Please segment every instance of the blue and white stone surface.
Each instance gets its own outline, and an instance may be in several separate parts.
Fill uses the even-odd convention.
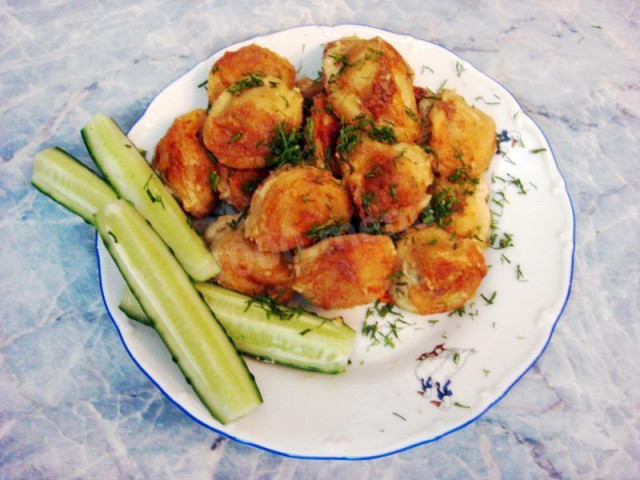
[[[640,326],[639,186],[640,116],[640,7],[637,1],[527,2],[310,1],[135,2],[79,1],[27,2],[2,0],[0,10],[0,479],[50,478],[225,478],[351,478],[586,478],[633,479],[640,470]],[[309,461],[286,458],[229,441],[192,421],[165,398],[129,359],[105,310],[98,287],[93,229],[29,187],[34,153],[57,144],[87,162],[78,129],[98,110],[109,114],[128,129],[160,89],[203,58],[230,43],[293,26],[311,24],[363,23],[433,41],[450,49],[507,87],[546,133],[568,185],[576,212],[577,226],[574,280],[570,300],[545,354],[501,402],[473,424],[438,441],[385,458],[361,462]]]

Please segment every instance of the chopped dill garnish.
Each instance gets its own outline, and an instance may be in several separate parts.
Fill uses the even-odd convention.
[[[107,232],[109,236],[113,239],[114,243],[118,243],[118,239],[117,238],[113,232],[109,230],[108,232]]]
[[[236,82],[230,87],[226,90],[235,96],[239,95],[246,90],[252,88],[262,86],[265,84],[261,78],[264,75],[256,73],[251,73]]]
[[[377,202],[378,198],[375,192],[367,192],[362,195],[362,201],[363,207],[366,213],[368,214],[371,206],[373,202]]]
[[[239,140],[243,136],[243,132],[238,132],[226,143],[230,144],[234,143]]]
[[[220,178],[218,173],[214,171],[209,174],[209,178],[210,184],[212,191],[217,191],[217,189],[219,182]]]
[[[450,317],[456,315],[460,317],[464,316],[466,313],[465,307],[463,305],[462,307],[455,309],[448,313],[449,318]]]
[[[383,233],[383,226],[379,220],[375,219],[366,219],[360,226],[360,232],[373,235],[379,235]]]
[[[371,340],[371,346],[376,345],[388,346],[394,348],[395,346],[394,339],[399,339],[398,331],[410,324],[404,318],[402,314],[394,309],[394,305],[376,300],[375,304],[367,309],[361,331],[361,333]],[[377,319],[369,323],[368,319],[375,315],[380,319],[384,319],[388,316],[392,317],[381,325]]]
[[[378,164],[377,166],[364,175],[364,177],[368,179],[376,176],[381,173],[381,168]]]
[[[520,281],[526,281],[525,277],[523,273],[520,265],[518,263],[516,270],[517,280]]]
[[[303,153],[303,133],[290,127],[285,123],[281,122],[275,128],[271,138],[268,144],[270,151],[267,157],[267,165],[279,167],[286,164],[299,165],[305,161]]]
[[[368,136],[372,139],[379,142],[387,144],[393,144],[397,143],[396,136],[392,126],[373,126],[368,132]]]
[[[397,201],[396,190],[396,185],[394,184],[392,184],[389,189],[389,192],[391,197],[394,202]]]
[[[464,66],[461,62],[457,61],[456,64],[456,71],[457,77],[460,77],[465,70],[466,70]]]
[[[329,54],[329,57],[333,59],[335,64],[338,64],[340,67],[338,74],[339,74],[343,73],[346,68],[349,67],[356,65],[356,63],[351,63],[348,58],[345,54]]]
[[[458,402],[456,402],[455,401],[454,406],[460,408],[469,409],[470,407],[466,405],[464,405]]]
[[[197,88],[203,88],[207,89],[208,80],[204,80],[204,81],[199,84],[198,84]]]
[[[545,152],[548,150],[545,148],[536,148],[538,149],[533,149],[528,152],[534,154]]]
[[[302,309],[300,308],[290,308],[285,305],[280,304],[277,300],[267,296],[256,296],[258,297],[253,297],[246,301],[247,305],[245,309],[245,313],[249,308],[253,304],[262,309],[266,312],[266,317],[269,318],[273,315],[283,320],[290,320],[300,313]]]
[[[242,191],[248,194],[252,194],[260,184],[262,180],[260,179],[249,179],[241,187]]]
[[[489,375],[490,374],[490,370],[486,369],[483,368],[482,370],[485,376],[485,377]]]
[[[405,111],[408,116],[413,120],[417,122],[419,119],[418,115],[413,110],[408,107],[405,107]]]
[[[518,194],[525,195],[527,194],[527,190],[525,189],[524,185],[521,180],[508,173],[507,174],[508,179],[507,183],[515,186],[518,190]]]
[[[146,188],[147,197],[148,196],[152,203],[160,203],[164,210],[165,207],[163,201],[163,200],[159,194],[154,195],[149,188]]]
[[[482,298],[486,303],[486,305],[493,305],[496,297],[497,293],[495,290],[491,296],[487,298],[484,294],[481,293],[480,295]]]
[[[451,220],[450,218],[458,205],[458,201],[453,194],[450,193],[450,188],[434,192],[429,205],[423,211],[420,216],[421,222],[426,225],[430,225],[435,224],[440,227],[443,227],[449,224]]]
[[[216,164],[217,164],[217,160],[215,156],[209,151],[207,151],[207,156],[211,162],[211,163]]]
[[[393,415],[398,417],[399,418],[404,421],[406,421],[406,418],[399,414],[395,412],[392,412]]]
[[[365,128],[372,123],[372,119],[367,119],[363,114],[356,117],[354,124],[345,124],[341,120],[341,127],[338,134],[337,146],[336,147],[338,153],[344,158],[346,158],[351,155],[356,146],[361,142],[361,135]]]
[[[434,73],[434,70],[432,68],[427,65],[422,65],[421,69],[421,73],[422,75],[425,71],[431,71],[429,72]]]
[[[511,260],[503,254],[501,254],[500,260],[501,258],[501,263],[502,263],[506,262],[510,264],[511,262]]]
[[[226,224],[233,230],[236,230],[246,217],[248,212],[248,208],[245,208],[237,218],[230,221]]]
[[[349,223],[337,223],[334,221],[330,220],[322,224],[318,225],[312,227],[304,233],[305,237],[313,239],[315,242],[326,238],[343,235],[347,233],[350,225]]]

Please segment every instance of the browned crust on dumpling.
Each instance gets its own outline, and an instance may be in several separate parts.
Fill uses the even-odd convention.
[[[288,88],[281,80],[272,77],[250,77],[260,84],[232,93],[226,89],[218,98],[210,110],[202,131],[204,144],[213,153],[220,163],[232,168],[245,169],[263,168],[267,166],[270,150],[269,146],[280,124],[284,124],[287,129],[299,129],[303,119],[302,109],[303,103],[302,95],[297,90]]]
[[[205,233],[205,240],[222,269],[215,279],[221,285],[236,291],[253,296],[268,295],[282,302],[289,301],[293,293],[291,289],[292,276],[290,267],[282,254],[259,251],[254,243],[244,238],[242,221],[238,219],[239,215],[226,215],[217,218],[207,229]]]
[[[210,70],[207,85],[208,97],[211,105],[228,88],[243,77],[251,73],[274,77],[283,81],[290,88],[294,86],[295,70],[292,64],[286,59],[266,48],[252,44],[231,52],[227,52],[218,60],[214,64]]]
[[[350,172],[343,177],[345,184],[351,195],[359,215],[365,222],[378,221],[383,225],[384,231],[392,233],[401,231],[412,225],[417,219],[420,213],[428,204],[430,197],[427,192],[427,188],[433,181],[430,165],[430,158],[421,148],[415,145],[402,143],[388,145],[365,138],[358,145],[349,159],[348,165]]]
[[[397,259],[396,270],[403,274],[394,276],[394,282],[389,290],[394,303],[406,310],[420,314],[430,314],[444,312],[460,308],[474,295],[487,270],[482,250],[476,241],[457,237],[437,227],[430,227],[419,229],[410,229],[397,243]]]
[[[346,191],[334,177],[327,171],[308,166],[301,166],[285,169],[275,170],[258,188],[252,198],[245,225],[245,236],[255,242],[260,250],[269,251],[282,251],[309,245],[314,241],[307,234],[310,229],[329,223],[341,224],[348,223],[353,213],[351,201]]]
[[[372,118],[375,125],[393,128],[397,141],[404,142],[413,142],[418,138],[419,130],[416,101],[413,92],[413,72],[395,48],[379,37],[367,40],[354,37],[347,37],[329,43],[325,46],[323,60],[323,79],[330,103],[338,116],[348,123],[356,123],[358,118]]]
[[[496,151],[496,126],[493,119],[478,109],[467,104],[463,98],[451,90],[444,90],[440,99],[434,103],[428,114],[430,139],[429,145],[433,151],[435,156],[434,171],[446,178],[454,173],[459,167],[465,169],[470,176],[477,177],[486,171]]]
[[[175,195],[186,212],[196,217],[206,216],[215,206],[217,199],[211,187],[210,176],[214,171],[214,167],[200,136],[200,131],[206,118],[206,112],[202,109],[197,109],[184,115],[177,117],[165,135],[156,146],[153,165],[163,178],[164,182]]]
[[[394,267],[396,254],[394,245],[389,237],[378,235],[355,234],[325,239],[313,246],[302,250],[299,256],[294,257],[294,273],[295,277],[293,288],[314,304],[326,309],[348,308],[369,303],[382,296],[390,284],[390,277]]]
[[[217,188],[220,200],[224,200],[237,210],[243,210],[249,206],[253,193],[259,185],[268,175],[268,170],[264,169],[233,169],[218,163],[217,169],[219,177]]]

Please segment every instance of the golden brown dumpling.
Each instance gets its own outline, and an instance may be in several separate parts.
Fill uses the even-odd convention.
[[[337,137],[340,127],[340,121],[331,113],[326,94],[322,93],[317,95],[313,98],[313,103],[310,109],[310,114],[307,122],[312,125],[309,127],[310,139],[313,145],[313,149],[314,165],[319,168],[334,167],[332,160]],[[333,172],[337,168],[331,168]]]
[[[393,271],[396,257],[395,247],[389,237],[380,235],[355,234],[329,238],[301,251],[294,259],[294,279],[293,289],[300,293],[312,303],[326,309],[348,308],[358,305],[370,303],[384,294],[391,282],[390,277]]]
[[[153,161],[153,165],[163,178],[164,182],[175,195],[186,212],[196,217],[206,216],[214,207],[217,200],[210,183],[210,175],[215,171],[214,166],[200,137],[200,131],[206,117],[206,112],[202,109],[197,109],[184,115],[177,117],[165,135],[157,145]]]
[[[254,44],[251,44],[233,52],[227,52],[218,60],[214,64],[209,73],[207,84],[209,103],[212,104],[223,92],[237,81],[251,73],[274,77],[283,81],[288,88],[292,88],[294,84],[295,70],[289,61],[272,51]]]
[[[264,169],[233,169],[218,163],[217,167],[218,177],[217,189],[220,200],[224,200],[237,210],[243,210],[249,206],[253,193],[259,185],[268,175],[268,170]]]
[[[446,178],[460,168],[464,168],[471,177],[477,177],[486,171],[496,151],[496,125],[492,118],[476,108],[468,105],[463,98],[451,90],[444,90],[440,100],[436,101],[431,108],[428,115],[429,120],[430,140],[429,144],[435,155],[434,171]]]
[[[425,228],[409,230],[397,243],[397,260],[396,269],[401,275],[393,274],[393,283],[389,291],[394,303],[403,309],[420,314],[428,314],[444,312],[460,308],[474,295],[487,270],[482,251],[477,242],[473,240],[460,238],[437,227],[433,226]]]
[[[458,183],[448,182],[440,182],[439,189],[448,189],[449,193],[455,197],[456,201],[453,212],[444,228],[460,237],[470,238],[478,241],[481,247],[485,249],[488,244],[491,226],[491,212],[488,204],[489,188],[485,180],[480,176],[479,178],[461,178]]]
[[[268,295],[282,302],[288,301],[292,295],[291,285],[292,277],[289,265],[281,253],[262,252],[257,249],[255,244],[244,238],[242,221],[239,214],[218,217],[206,230],[204,238],[222,269],[215,279],[218,283],[233,290],[253,296]]]
[[[329,43],[325,46],[323,58],[323,80],[329,101],[337,115],[347,123],[357,123],[359,118],[373,119],[376,126],[392,128],[398,142],[415,142],[419,133],[419,126],[416,103],[413,91],[413,72],[395,48],[379,37],[368,39],[361,39],[357,37],[346,37]]]
[[[231,168],[248,169],[262,168],[267,166],[271,142],[279,125],[284,125],[286,129],[297,129],[301,126],[303,118],[302,110],[303,98],[298,90],[289,88],[282,80],[267,76],[252,75],[243,78],[221,94],[211,108],[203,128],[203,140],[205,145],[215,156],[219,162]]]
[[[351,201],[346,191],[334,177],[327,171],[308,166],[302,166],[276,170],[259,186],[252,198],[245,224],[245,236],[255,242],[261,251],[283,251],[310,245],[314,239],[307,234],[312,228],[330,224],[342,225],[349,222],[353,212]]]
[[[389,145],[364,138],[355,149],[349,159],[347,167],[350,172],[345,175],[344,181],[358,210],[360,218],[369,223],[377,221],[381,223],[385,232],[399,232],[411,226],[417,219],[420,213],[428,204],[430,197],[427,193],[427,188],[433,181],[430,165],[430,159],[423,149],[413,144],[400,143]]]

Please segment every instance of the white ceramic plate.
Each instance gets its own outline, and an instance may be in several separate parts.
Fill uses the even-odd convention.
[[[509,140],[500,144],[507,154],[495,156],[487,176],[496,200],[503,200],[496,192],[502,189],[509,203],[503,208],[492,202],[500,232],[512,233],[515,246],[500,250],[487,249],[486,258],[491,268],[465,314],[421,316],[406,314],[404,319],[412,324],[401,330],[395,348],[373,345],[360,333],[348,372],[337,376],[308,373],[247,359],[264,398],[264,404],[250,415],[229,425],[222,425],[212,418],[187,384],[155,332],[126,318],[117,308],[125,284],[100,240],[97,244],[101,283],[105,303],[126,347],[136,364],[172,401],[199,423],[241,442],[286,455],[301,457],[355,459],[386,455],[439,438],[472,422],[500,399],[534,363],[546,346],[569,295],[574,244],[574,217],[567,190],[544,135],[507,90],[446,49],[425,41],[364,26],[345,25],[336,27],[306,26],[248,40],[228,47],[231,51],[253,42],[269,48],[290,59],[303,75],[314,77],[320,68],[323,43],[352,34],[365,38],[379,35],[395,46],[416,72],[415,84],[437,90],[446,79],[446,87],[456,89],[468,101],[495,118],[499,133],[506,130]],[[211,65],[226,49],[205,60],[160,92],[130,132],[131,139],[140,147],[151,152],[175,117],[197,107],[206,107],[206,90],[197,86],[206,79]],[[340,312],[351,326],[359,331],[367,307]],[[527,193],[519,194],[513,178],[520,179]],[[479,294],[490,300],[495,292],[491,306]]]

